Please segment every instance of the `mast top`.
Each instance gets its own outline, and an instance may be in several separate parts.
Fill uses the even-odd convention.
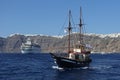
[[[69,10],[69,21],[68,28],[68,32],[71,31],[72,27],[71,26],[71,10]]]
[[[82,27],[83,26],[82,19],[82,7],[80,7],[80,20],[79,27]]]

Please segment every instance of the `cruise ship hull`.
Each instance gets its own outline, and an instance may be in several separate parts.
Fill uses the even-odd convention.
[[[21,53],[25,54],[34,53],[40,53],[40,51],[29,51],[25,50],[23,51],[22,49]]]
[[[38,48],[32,48],[30,49],[23,49],[22,48],[21,53],[25,54],[30,53],[40,53],[40,49]]]

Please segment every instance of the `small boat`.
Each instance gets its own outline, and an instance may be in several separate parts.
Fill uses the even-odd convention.
[[[21,53],[25,54],[34,53],[40,53],[41,49],[41,48],[37,43],[33,43],[29,37],[25,43],[22,43],[21,48]]]
[[[71,33],[72,29],[71,24],[71,17],[70,19],[71,15],[71,11],[69,9],[69,23],[67,28],[68,30],[68,49],[67,54],[69,55],[65,57],[63,56],[59,56],[55,54],[57,53],[50,53],[50,54],[55,61],[55,63],[56,63],[58,67],[63,68],[78,68],[85,67],[89,67],[89,65],[92,61],[91,57],[90,59],[91,49],[88,47],[87,46],[84,42],[83,36],[85,35],[82,33],[83,24],[82,21],[82,16],[81,12],[82,14],[82,10],[80,7],[80,16],[79,31],[79,40],[75,43],[74,48],[71,49],[71,39],[70,41],[71,37]]]

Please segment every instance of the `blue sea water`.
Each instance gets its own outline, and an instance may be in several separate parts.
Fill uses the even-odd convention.
[[[40,53],[42,54],[0,54],[0,80],[120,80],[120,54],[103,54],[105,55],[99,54],[91,54],[92,62],[89,68],[85,67],[86,68],[74,69],[58,69],[53,60],[49,54],[44,54]]]

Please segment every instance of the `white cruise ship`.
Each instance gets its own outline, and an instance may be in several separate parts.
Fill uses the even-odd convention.
[[[28,53],[40,53],[41,49],[41,47],[36,43],[32,43],[31,39],[29,37],[25,43],[22,43],[21,48],[21,53],[25,54]]]

